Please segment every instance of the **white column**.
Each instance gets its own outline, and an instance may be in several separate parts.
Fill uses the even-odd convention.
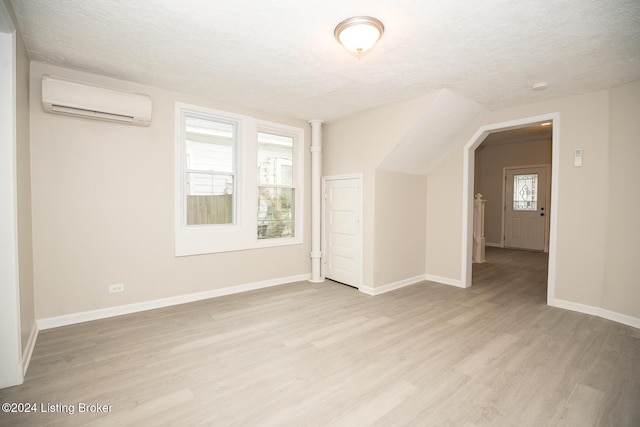
[[[322,205],[322,188],[321,178],[322,174],[321,165],[321,148],[322,146],[321,133],[322,120],[311,120],[310,123],[312,131],[311,138],[311,213],[311,277],[310,282],[318,283],[324,281],[324,277],[321,276],[321,227]]]
[[[482,200],[482,194],[477,193],[474,202],[474,216],[473,239],[473,262],[479,263],[483,263],[486,261],[485,256],[485,245],[484,224],[485,208],[486,200]]]

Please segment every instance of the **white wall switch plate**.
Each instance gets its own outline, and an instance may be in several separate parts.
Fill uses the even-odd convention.
[[[574,166],[577,167],[581,167],[583,164],[583,149],[581,148],[577,148],[576,150],[575,148]]]

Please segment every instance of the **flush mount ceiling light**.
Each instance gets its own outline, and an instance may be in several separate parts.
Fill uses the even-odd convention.
[[[364,54],[375,45],[382,35],[384,31],[384,26],[382,22],[376,18],[364,16],[359,16],[346,19],[336,26],[334,33],[336,38],[347,50],[355,55],[360,56]]]

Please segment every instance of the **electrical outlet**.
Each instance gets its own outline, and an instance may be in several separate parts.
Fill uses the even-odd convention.
[[[124,284],[111,284],[113,285],[109,285],[108,290],[109,293],[119,293],[124,292]]]

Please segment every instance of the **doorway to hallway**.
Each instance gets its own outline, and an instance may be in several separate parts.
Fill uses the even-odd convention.
[[[476,151],[493,135],[508,136],[502,140],[494,140],[494,143],[509,145],[507,140],[511,139],[508,132],[523,132],[536,126],[543,127],[549,127],[552,137],[550,144],[551,154],[551,190],[548,198],[549,203],[545,208],[549,226],[547,276],[547,305],[555,306],[556,251],[557,241],[556,235],[557,223],[557,194],[559,165],[558,161],[560,148],[559,128],[560,118],[559,113],[549,113],[534,116],[481,126],[476,133],[472,136],[463,149],[463,202],[462,247],[461,282],[463,287],[471,287],[473,278],[472,253],[473,229],[473,201],[476,190],[475,183],[482,170],[476,170]],[[504,208],[504,203],[497,203],[497,213],[492,217],[498,219],[493,238],[490,238],[490,228],[485,221],[485,235],[488,247],[504,247],[503,238],[503,224],[502,219]],[[499,180],[500,184],[492,187],[498,195],[489,195],[486,199],[503,200],[504,167],[532,164],[543,164],[547,162],[527,161],[527,155],[517,163],[505,164],[499,167]],[[485,212],[485,217],[489,216],[490,212]],[[489,202],[487,202],[487,211],[489,211]],[[484,191],[482,196],[488,196]]]

